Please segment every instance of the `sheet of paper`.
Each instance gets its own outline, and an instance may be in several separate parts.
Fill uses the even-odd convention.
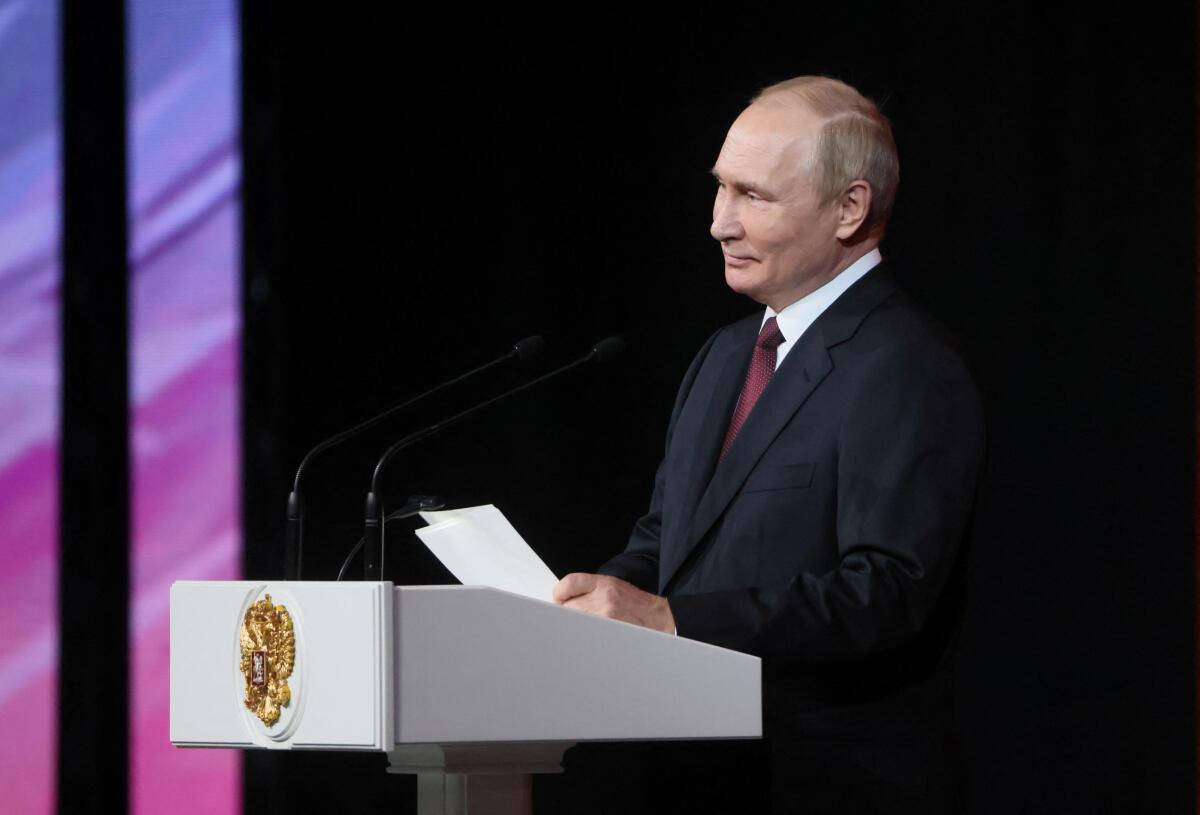
[[[550,602],[557,578],[496,507],[491,504],[452,510],[419,513],[430,526],[416,530],[416,534],[450,572],[465,585],[483,585]]]

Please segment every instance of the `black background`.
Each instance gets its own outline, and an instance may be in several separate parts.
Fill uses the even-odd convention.
[[[438,492],[452,504],[497,503],[557,573],[591,569],[619,550],[647,500],[675,387],[692,356],[713,329],[755,308],[724,288],[718,247],[707,234],[714,186],[707,173],[729,124],[758,86],[802,73],[833,74],[878,100],[893,121],[901,157],[901,187],[883,254],[900,267],[902,285],[964,339],[989,411],[989,470],[959,661],[958,707],[971,779],[971,812],[1184,812],[1194,810],[1193,592],[1195,101],[1194,6],[1074,15],[1035,8],[747,13],[730,8],[651,23],[644,14],[583,7],[525,17],[446,14],[419,24],[365,13],[303,15],[289,5],[243,2],[246,572],[254,578],[281,574],[284,499],[303,450],[336,430],[493,356],[531,332],[546,336],[547,356],[529,369],[506,368],[317,461],[304,487],[310,508],[305,578],[330,578],[361,529],[361,504],[374,458],[393,438],[520,378],[583,353],[597,338],[621,332],[631,347],[617,362],[572,373],[398,458],[383,490],[391,507],[415,490]],[[246,811],[409,811],[416,799],[412,778],[386,775],[380,755],[248,754]],[[451,582],[413,537],[394,529],[387,577],[399,583]],[[534,789],[540,811],[568,811],[573,779],[540,777]]]

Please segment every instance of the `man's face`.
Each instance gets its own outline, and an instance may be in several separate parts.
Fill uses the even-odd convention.
[[[748,107],[732,125],[712,171],[718,182],[711,233],[722,245],[726,283],[734,290],[778,311],[824,284],[838,272],[842,251],[836,236],[840,216],[837,201],[821,208],[807,159],[822,122],[803,107],[786,101],[768,99]]]

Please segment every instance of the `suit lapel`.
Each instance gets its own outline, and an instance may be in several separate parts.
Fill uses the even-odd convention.
[[[791,419],[834,368],[829,349],[851,337],[867,314],[895,291],[895,283],[888,273],[877,267],[852,286],[820,316],[798,340],[772,378],[723,460],[715,462],[743,379],[758,327],[754,322],[748,336],[738,337],[724,356],[721,369],[697,443],[683,503],[684,537],[666,549],[660,571],[661,589],[664,593],[684,562],[721,516],[763,454]]]
[[[680,518],[691,518],[702,493],[712,477],[721,445],[739,394],[758,331],[758,320],[748,319],[737,325],[728,344],[715,359],[716,380],[711,389],[711,394],[692,449],[686,484],[681,503]],[[679,540],[671,550],[678,551],[684,542]],[[686,532],[688,527],[684,525],[681,530]]]

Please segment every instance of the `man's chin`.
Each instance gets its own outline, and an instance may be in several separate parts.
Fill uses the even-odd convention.
[[[757,295],[760,291],[760,281],[754,279],[753,275],[747,273],[748,269],[733,267],[725,264],[725,280],[728,287],[735,292],[751,298],[757,302],[761,302]]]

